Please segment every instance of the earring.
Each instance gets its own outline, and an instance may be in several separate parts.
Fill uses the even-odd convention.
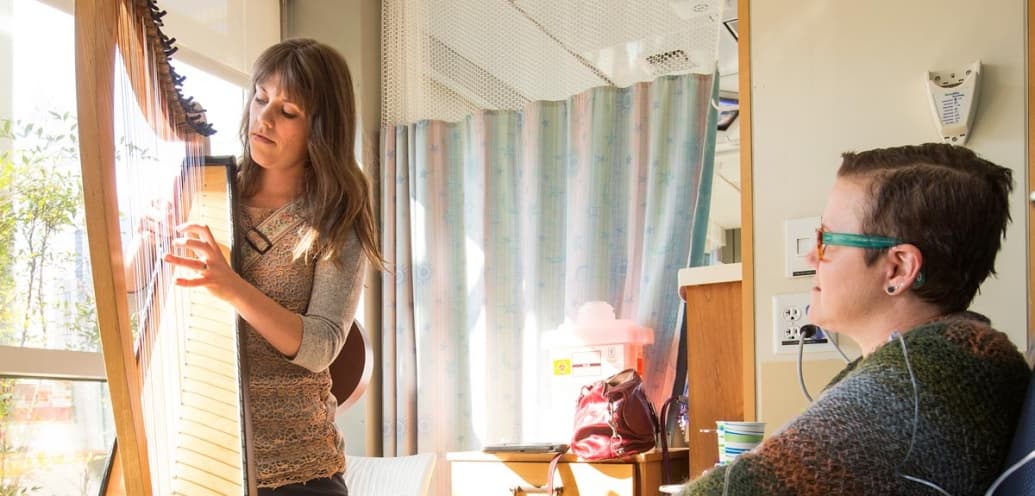
[[[894,286],[889,286],[886,288],[886,292],[890,295],[893,295],[896,289],[896,287]]]

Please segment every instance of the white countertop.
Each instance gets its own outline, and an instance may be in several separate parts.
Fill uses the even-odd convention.
[[[678,275],[678,286],[680,287],[719,283],[742,280],[742,263],[734,263],[732,264],[723,264],[685,268],[679,270]]]

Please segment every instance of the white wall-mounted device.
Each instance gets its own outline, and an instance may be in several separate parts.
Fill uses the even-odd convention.
[[[806,277],[815,275],[815,269],[808,264],[807,255],[815,246],[816,231],[820,226],[820,217],[809,217],[809,218],[789,219],[784,221],[785,233],[784,237],[785,243],[784,249],[785,257],[785,276],[789,278]]]
[[[943,141],[947,143],[960,145],[964,144],[970,132],[979,97],[981,67],[980,60],[959,69],[931,71],[927,73],[927,87],[932,115]]]

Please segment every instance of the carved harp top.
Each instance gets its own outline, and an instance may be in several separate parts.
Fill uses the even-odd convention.
[[[186,156],[200,157],[210,128],[204,121],[200,106],[182,97],[178,88],[182,81],[170,67],[167,56],[173,52],[172,41],[161,32],[163,13],[149,0],[76,0],[75,23],[78,123],[86,218],[98,319],[121,459],[126,492],[133,495],[153,494],[152,468],[148,460],[148,441],[144,426],[143,383],[135,350],[124,265],[116,170],[116,124],[121,121],[116,112],[117,103],[136,109],[159,140],[181,142]]]

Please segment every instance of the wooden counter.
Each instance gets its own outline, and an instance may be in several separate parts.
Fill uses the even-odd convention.
[[[656,450],[625,459],[591,462],[581,460],[573,454],[569,453],[562,456],[555,477],[555,486],[564,486],[563,496],[593,496],[600,495],[623,496],[656,496],[662,483],[662,454]],[[546,484],[549,464],[554,454],[548,453],[488,453],[474,451],[447,453],[447,459],[450,464],[452,496],[472,496],[513,495],[516,487],[540,487]],[[688,450],[684,448],[670,450],[670,463],[673,481],[685,481],[688,477]]]

